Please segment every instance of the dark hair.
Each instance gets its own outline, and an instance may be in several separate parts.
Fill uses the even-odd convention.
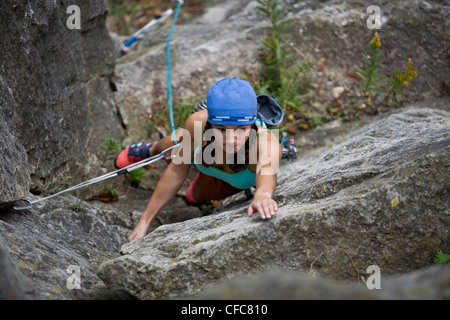
[[[234,156],[233,163],[229,164],[228,164],[232,171],[236,173],[243,170],[248,166],[249,162],[249,158],[250,140],[252,139],[247,139],[244,147],[245,149],[245,163],[238,163],[238,154],[240,153],[235,153]],[[211,139],[211,141],[207,141],[206,145],[202,147],[202,155],[204,154],[205,148],[209,145],[215,140],[213,135]],[[210,122],[207,122],[204,129],[204,132],[210,129],[213,129]],[[210,167],[210,164],[205,163],[204,158],[203,156],[202,158],[202,165],[206,167]],[[258,128],[257,128],[256,124],[253,124],[251,128],[257,132]],[[213,149],[211,153],[211,157],[215,158],[215,149]]]

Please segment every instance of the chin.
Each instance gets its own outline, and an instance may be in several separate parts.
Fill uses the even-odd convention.
[[[235,148],[225,148],[225,152],[229,154],[233,153],[237,153],[237,149]]]
[[[239,149],[243,147],[241,146],[229,147],[225,146],[224,147],[225,151],[228,153],[237,153]]]

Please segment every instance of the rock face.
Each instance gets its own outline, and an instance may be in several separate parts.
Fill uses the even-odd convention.
[[[98,265],[102,262],[115,257],[121,245],[126,241],[120,232],[120,222],[106,224],[106,217],[112,221],[117,212],[109,210],[92,207],[73,197],[69,196],[37,205],[32,211],[14,212],[3,212],[0,224],[0,230],[5,246],[9,252],[9,258],[20,270],[22,277],[32,279],[32,287],[28,289],[29,297],[43,299],[86,299],[101,295],[104,286],[96,274]],[[80,288],[72,287],[71,276],[74,276],[75,267],[79,269]],[[2,298],[11,298],[7,296]]]
[[[204,99],[209,88],[214,82],[227,76],[239,76],[243,67],[253,68],[258,64],[258,55],[263,45],[258,39],[264,36],[264,29],[260,26],[267,26],[267,21],[254,25],[261,17],[256,8],[257,2],[237,1],[233,0],[219,5],[191,24],[176,26],[171,43],[172,77],[172,83],[174,90],[174,101],[184,96],[198,95],[199,99],[197,103]],[[132,140],[145,139],[145,126],[153,117],[155,112],[160,108],[167,95],[167,75],[166,42],[169,29],[164,28],[150,34],[132,48],[130,53],[117,61],[115,82],[117,86],[117,91],[115,95],[118,108],[129,136]]]
[[[355,97],[362,83],[349,75],[358,67],[362,68],[364,61],[360,52],[367,52],[369,43],[376,30],[380,34],[382,45],[382,61],[384,66],[381,71],[388,76],[393,69],[404,69],[410,56],[419,75],[405,92],[412,101],[440,95],[443,83],[449,81],[450,68],[448,52],[444,45],[450,10],[449,4],[439,3],[425,4],[421,1],[402,1],[377,3],[381,12],[381,30],[368,29],[366,23],[370,16],[366,11],[369,6],[374,4],[372,0],[328,1],[280,1],[287,19],[291,19],[286,46],[297,61],[325,59],[325,69],[317,72],[311,71],[315,78],[308,93],[302,97],[305,106],[314,101],[320,111],[335,102],[331,90],[336,87],[349,88]],[[258,3],[254,1],[228,0],[206,10],[204,15],[185,25],[176,25],[171,44],[172,68],[172,80],[175,110],[177,110],[177,99],[187,96],[197,96],[199,101],[203,100],[210,86],[216,81],[228,76],[253,78],[261,67],[260,56],[266,51],[260,40],[268,35],[271,25],[266,16],[257,9]],[[155,114],[165,105],[167,90],[167,71],[165,50],[168,28],[162,28],[148,34],[145,38],[132,47],[130,53],[117,61],[115,82],[117,86],[116,100],[119,111],[131,141],[147,138],[145,127],[148,121],[155,121]]]
[[[343,138],[343,142],[316,152],[298,156],[298,161],[284,165],[280,170],[278,186],[275,197],[280,207],[273,220],[264,221],[257,217],[250,219],[245,214],[248,203],[240,204],[213,215],[170,225],[163,225],[139,241],[122,246],[122,256],[102,264],[98,274],[109,288],[126,292],[141,299],[166,299],[195,294],[209,286],[241,274],[250,274],[274,267],[290,270],[303,270],[340,279],[359,278],[369,265],[377,265],[387,275],[415,270],[429,264],[438,250],[449,251],[450,199],[449,194],[450,112],[430,109],[417,105],[367,125]],[[440,104],[448,107],[448,100]]]
[[[393,69],[404,69],[410,57],[419,76],[404,90],[409,102],[441,95],[445,83],[449,83],[450,67],[448,53],[444,47],[450,7],[442,3],[425,4],[421,1],[402,1],[377,3],[382,13],[380,30],[367,29],[366,23],[371,15],[365,11],[374,1],[322,1],[308,0],[304,1],[280,1],[289,23],[289,30],[285,36],[285,48],[299,63],[308,60],[325,62],[322,68],[310,71],[304,80],[310,90],[300,98],[309,111],[327,116],[326,108],[336,104],[333,88],[345,88],[343,100],[345,107],[342,111],[352,113],[351,100],[359,101],[361,81],[351,76],[357,67],[363,68],[365,62],[360,52],[367,52],[369,43],[376,31],[380,34],[382,45],[382,73],[388,77]],[[182,111],[182,99],[189,97],[188,102],[194,105],[205,98],[208,89],[215,82],[225,77],[245,77],[254,82],[261,67],[261,57],[267,52],[261,40],[269,35],[271,25],[267,17],[257,9],[257,1],[228,0],[206,9],[206,13],[188,24],[177,24],[171,42],[173,100],[175,113]],[[135,44],[127,55],[118,59],[114,79],[117,89],[115,96],[118,110],[123,124],[127,130],[127,137],[123,143],[128,146],[137,141],[155,139],[148,136],[149,123],[159,125],[162,132],[166,130],[160,118],[167,120],[167,94],[166,42],[169,28],[165,27],[150,33],[143,39]],[[377,112],[366,106],[364,110],[369,113]],[[381,94],[373,100],[382,100],[385,96]],[[118,48],[122,42],[118,39]]]
[[[34,292],[34,288],[33,284],[30,279],[26,277],[17,269],[16,265],[12,262],[10,258],[7,250],[5,247],[3,240],[0,235],[0,267],[2,271],[0,274],[0,297],[2,300],[11,299],[18,299],[22,300],[31,298],[33,293],[36,298],[36,292]]]
[[[380,299],[385,300],[403,300],[407,299],[418,300],[446,300],[450,298],[450,268],[442,265],[436,265],[396,277],[380,275],[378,287],[368,286],[361,282],[357,285],[351,285],[341,281],[326,279],[305,274],[276,270],[272,270],[252,276],[242,277],[237,277],[218,286],[207,290],[198,296],[186,298],[193,299],[230,300],[247,300],[251,299],[264,300],[372,300]],[[365,283],[374,284],[370,280]]]
[[[0,275],[0,299],[86,299],[129,298],[128,294],[108,290],[98,276],[97,271],[101,263],[117,257],[122,244],[127,242],[127,238],[138,221],[149,195],[133,200],[133,204],[122,202],[123,207],[118,208],[94,202],[89,203],[72,196],[56,198],[35,205],[33,209],[25,211],[2,211],[0,218],[0,266],[2,267]],[[153,222],[152,229],[163,223],[173,223],[201,216],[197,207],[187,207],[182,199],[176,198],[161,213],[158,219]],[[73,286],[76,269],[79,271],[79,288]]]
[[[94,154],[100,140],[108,136],[116,136],[120,133],[110,81],[115,65],[114,45],[105,26],[106,8],[104,0],[88,1],[7,1],[0,2],[0,48],[0,135],[2,142],[0,153],[0,233],[3,239],[0,243],[0,261],[2,273],[0,280],[0,294],[2,298],[60,298],[87,297],[100,283],[92,260],[113,258],[120,244],[125,241],[116,230],[112,231],[95,216],[74,217],[75,211],[70,209],[74,201],[62,202],[40,215],[27,212],[17,213],[2,210],[23,197],[36,198],[29,194],[30,188],[57,181],[60,185],[73,184],[99,174],[99,161]],[[71,291],[66,288],[67,268],[72,264],[77,264],[86,276],[86,291]],[[66,10],[75,3],[80,9],[80,29],[69,29],[66,24],[70,16]]]
[[[117,251],[125,240],[114,226],[108,225],[99,216],[107,212],[83,205],[76,198],[71,198],[47,203],[45,213],[41,213],[37,211],[19,213],[13,212],[3,214],[0,230],[9,251],[10,259],[19,266],[23,275],[33,280],[33,285],[31,297],[43,299],[87,299],[99,294],[104,286],[96,274],[96,268],[102,262],[115,257]],[[79,270],[80,287],[79,289],[70,285],[75,270]]]
[[[225,280],[274,268],[358,281],[370,265],[379,265],[383,276],[412,271],[429,265],[438,250],[450,253],[449,228],[449,100],[437,101],[437,109],[432,109],[432,103],[419,103],[356,129],[346,122],[339,128],[310,131],[298,139],[299,159],[282,167],[275,197],[281,207],[274,219],[265,222],[256,216],[250,219],[245,215],[248,202],[239,195],[227,199],[212,216],[201,217],[198,207],[189,207],[177,196],[154,221],[151,234],[137,243],[126,244],[126,238],[136,224],[150,194],[140,195],[137,200],[129,195],[112,205],[85,202],[71,195],[49,200],[27,211],[17,212],[2,208],[25,196],[38,199],[27,191],[40,183],[57,182],[70,185],[103,173],[95,151],[100,141],[107,136],[119,137],[120,121],[127,130],[127,143],[146,138],[146,126],[166,94],[165,41],[169,28],[158,29],[136,45],[131,53],[117,61],[115,85],[110,82],[114,69],[116,52],[105,26],[106,7],[103,1],[76,0],[81,12],[81,30],[67,29],[67,8],[74,3],[67,0],[19,1],[6,0],[0,3],[0,128],[0,299],[176,298],[194,295]],[[205,15],[187,25],[177,26],[172,43],[174,96],[195,95],[202,99],[211,83],[227,76],[240,76],[245,68],[251,73],[259,67],[259,55],[263,47],[260,41],[270,24],[256,8],[257,2],[230,0],[207,10]],[[374,32],[365,28],[365,10],[370,1],[329,1],[325,3],[312,1],[282,2],[293,20],[292,44],[296,59],[312,54],[317,59],[324,57],[329,70],[322,76],[330,80],[312,98],[333,101],[332,88],[356,85],[343,76],[359,57]],[[410,53],[419,73],[417,89],[410,94],[415,100],[439,93],[438,86],[450,72],[442,47],[449,9],[448,4],[417,1],[398,1],[401,11],[389,4],[380,4],[384,16],[382,42],[391,68],[406,60]],[[448,298],[448,271],[439,269],[441,286],[429,280],[431,287],[444,293],[425,296]],[[157,181],[159,172],[154,170],[152,180]]]
[[[0,97],[0,135],[2,138],[2,143],[0,157],[0,208],[6,206],[28,194],[30,183],[30,170],[26,150],[20,141],[16,136],[15,128],[11,118],[12,111],[17,105],[9,89],[0,74],[0,90],[3,94]]]
[[[349,75],[358,67],[362,68],[364,63],[360,52],[368,52],[368,43],[377,31],[381,40],[382,73],[389,77],[393,69],[405,69],[409,57],[411,58],[415,69],[419,75],[405,92],[409,101],[416,101],[443,94],[443,83],[450,81],[448,75],[450,71],[448,46],[441,45],[446,37],[446,27],[449,23],[450,6],[448,2],[398,1],[394,2],[362,0],[324,2],[314,1],[288,2],[285,7],[293,21],[290,31],[297,56],[311,56],[317,61],[324,59],[326,67],[321,77],[328,78],[324,85],[316,89],[313,97],[317,102],[326,105],[331,97],[331,87],[344,86],[356,91],[361,84]],[[372,22],[374,11],[367,9],[374,4],[379,7],[381,24],[379,29],[370,29],[366,26]],[[377,99],[381,100],[385,97],[380,95]]]
[[[24,189],[28,189],[30,182],[29,177],[31,172],[35,184],[58,180],[60,184],[79,182],[89,172],[90,164],[96,161],[88,156],[102,138],[119,133],[112,91],[109,85],[109,79],[114,71],[115,59],[112,42],[105,27],[106,7],[102,0],[75,2],[80,9],[81,29],[70,29],[65,25],[70,16],[66,11],[73,1],[8,1],[0,3],[0,29],[2,34],[0,45],[3,49],[0,55],[0,92],[2,135],[6,140],[2,154],[6,161],[1,161],[2,172],[10,168],[9,181],[2,180],[0,203],[20,199]],[[6,190],[7,195],[3,195],[3,188],[16,188],[20,187],[21,191]],[[13,166],[8,163],[13,159],[18,159],[17,164]],[[13,171],[22,172],[14,175]],[[6,118],[7,126],[3,126]]]

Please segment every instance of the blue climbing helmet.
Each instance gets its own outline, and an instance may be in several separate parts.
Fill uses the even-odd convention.
[[[207,94],[207,99],[208,121],[213,124],[232,125],[247,125],[255,123],[257,116],[257,111],[258,105],[255,92],[251,86],[247,81],[234,78],[226,78],[219,81],[212,85]]]

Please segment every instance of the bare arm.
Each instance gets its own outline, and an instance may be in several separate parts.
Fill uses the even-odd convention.
[[[191,165],[190,161],[175,164],[173,160],[167,167],[159,181],[149,201],[147,206],[140,219],[139,222],[131,234],[128,239],[129,242],[137,240],[145,236],[148,232],[151,223],[154,218],[159,212],[176,194],[187,177]],[[177,139],[179,142],[182,134],[183,133],[187,135],[182,138],[186,140],[181,144],[188,143],[190,139],[190,159],[192,157],[194,142],[194,122],[198,120],[199,115],[194,114],[188,118],[185,124],[185,129],[180,130],[180,135],[177,134]],[[183,147],[179,152],[179,156],[183,158],[183,152],[187,152]]]
[[[276,188],[277,182],[277,173],[282,154],[282,148],[275,137],[272,133],[267,133],[260,138],[259,144],[259,152],[258,161],[256,169],[256,190],[254,198],[247,211],[249,217],[251,217],[254,212],[258,212],[262,219],[270,219],[278,209],[278,205],[272,198]]]
[[[141,238],[147,234],[153,219],[159,212],[176,194],[186,178],[188,174],[190,165],[182,164],[176,165],[171,162],[164,172],[155,189],[145,210],[141,216],[138,224],[131,234],[128,239],[129,242],[137,240]]]

